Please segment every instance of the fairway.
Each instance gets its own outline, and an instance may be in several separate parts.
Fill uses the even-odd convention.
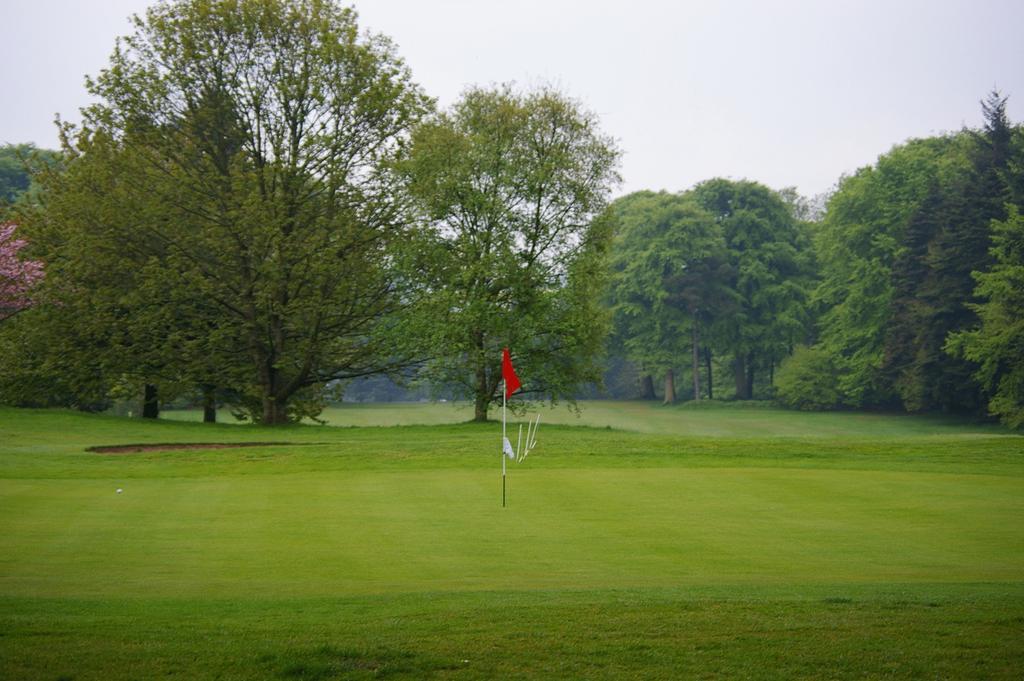
[[[697,438],[750,438],[763,439],[792,438],[882,440],[886,439],[959,438],[1007,434],[1005,429],[994,424],[980,425],[935,417],[864,413],[785,411],[755,402],[689,402],[666,407],[654,401],[581,401],[576,410],[563,405],[535,407],[544,424],[594,427]],[[357,427],[374,426],[447,425],[463,423],[473,418],[472,405],[464,402],[430,403],[348,403],[326,408],[319,418],[332,426]],[[199,422],[202,418],[202,410],[174,410],[164,412],[160,417],[172,420]],[[229,424],[239,424],[226,409],[217,414],[220,421]],[[497,407],[491,411],[491,418],[501,418]]]
[[[909,417],[803,414],[765,409],[670,409],[628,402],[611,429],[553,424],[546,411],[536,454],[510,470],[509,507],[501,509],[496,425],[265,428],[133,420],[59,412],[0,410],[0,678],[490,678],[508,675],[543,678],[712,678],[1017,677],[1024,660],[1024,454],[1021,438],[1003,431]],[[271,441],[294,444],[105,455],[83,451],[100,444]],[[452,404],[330,411],[332,424],[348,413],[402,421],[435,420]],[[583,423],[616,416],[615,403],[584,404]]]

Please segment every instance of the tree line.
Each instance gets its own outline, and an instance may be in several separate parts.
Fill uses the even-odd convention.
[[[752,181],[711,179],[680,193],[641,191],[609,201],[618,181],[618,149],[585,106],[550,88],[472,87],[444,111],[419,86],[387,37],[360,32],[355,12],[331,2],[185,0],[157,5],[140,18],[87,88],[95,99],[78,126],[62,124],[59,154],[14,150],[33,172],[12,179],[0,242],[0,403],[103,409],[114,399],[141,396],[144,416],[157,416],[161,402],[193,395],[213,421],[218,405],[229,404],[240,417],[273,425],[316,415],[347,383],[385,375],[473,402],[477,421],[500,394],[500,349],[508,345],[534,399],[569,400],[599,382],[647,398],[770,398],[803,409],[874,408],[998,415],[1013,426],[1024,422],[1023,130],[1006,119],[1006,99],[994,92],[982,104],[982,127],[899,144],[872,165],[842,179],[819,211],[792,190],[776,191]]]
[[[713,397],[713,376],[732,372],[731,398],[772,397],[786,405],[804,409],[856,408],[998,416],[1015,428],[1024,421],[1024,274],[1020,208],[1024,203],[1024,128],[1007,120],[1005,97],[994,91],[982,103],[982,127],[899,144],[872,165],[841,179],[817,220],[807,203],[790,191],[776,192],[756,183],[715,179],[677,194],[637,192],[613,203],[620,227],[613,253],[614,276],[608,301],[615,315],[614,344],[637,370],[643,396],[654,398],[652,376],[664,378],[664,401],[674,401],[676,372],[685,371],[692,382],[691,398]]]
[[[1011,393],[1019,406],[1023,401],[1019,376],[1023,367],[1019,317],[996,315],[995,309],[1012,310],[1020,296],[1019,280],[1013,284],[1016,251],[1005,246],[1018,229],[1016,213],[1024,198],[1024,129],[1007,121],[1006,99],[994,91],[982,104],[983,124],[980,129],[915,141],[896,147],[876,164],[844,180],[830,203],[818,237],[822,276],[816,299],[822,310],[815,350],[830,361],[838,377],[836,403],[856,407],[901,407],[909,411],[984,413],[987,409],[1019,425],[1020,408],[1005,410],[1003,398]],[[1007,284],[997,295],[996,280]]]

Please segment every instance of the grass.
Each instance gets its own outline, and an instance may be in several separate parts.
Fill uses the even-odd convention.
[[[1018,678],[1024,657],[1024,440],[997,428],[910,417],[799,414],[768,409],[660,407],[634,403],[586,404],[581,422],[615,429],[552,424],[577,417],[545,410],[538,449],[524,465],[510,467],[510,506],[501,510],[495,427],[468,424],[341,428],[302,426],[272,429],[0,409],[0,678],[535,678]],[[438,422],[460,411],[451,405],[345,407],[329,414],[332,423]],[[292,445],[105,455],[84,451],[95,444],[290,441]]]
[[[693,438],[743,438],[854,439],[863,440],[886,439],[999,436],[1007,434],[999,425],[978,424],[939,417],[876,413],[848,413],[838,412],[806,413],[771,408],[765,403],[733,402],[688,402],[666,407],[657,403],[638,401],[591,401],[582,403],[578,413],[562,405],[551,408],[543,407],[531,413],[540,413],[543,423],[616,429]],[[327,408],[320,417],[329,425],[351,427],[376,427],[422,425],[451,425],[465,422],[473,418],[472,405],[468,403],[400,403],[344,404]],[[199,422],[202,418],[202,410],[175,410],[162,413],[166,419]],[[237,424],[228,410],[221,410],[218,417],[222,423]],[[490,417],[500,419],[500,411],[493,409]]]

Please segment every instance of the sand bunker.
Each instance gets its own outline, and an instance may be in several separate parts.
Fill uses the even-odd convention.
[[[243,443],[171,443],[149,444],[132,444],[88,447],[86,451],[105,454],[126,454],[146,452],[179,450],[216,449],[292,445],[296,443],[282,442],[247,442]]]

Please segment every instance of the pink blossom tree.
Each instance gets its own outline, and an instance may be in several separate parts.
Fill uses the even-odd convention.
[[[17,312],[30,306],[32,302],[30,292],[44,276],[43,262],[34,260],[26,260],[19,258],[19,251],[28,243],[24,240],[15,238],[16,225],[12,223],[0,224],[0,321],[8,318]]]

